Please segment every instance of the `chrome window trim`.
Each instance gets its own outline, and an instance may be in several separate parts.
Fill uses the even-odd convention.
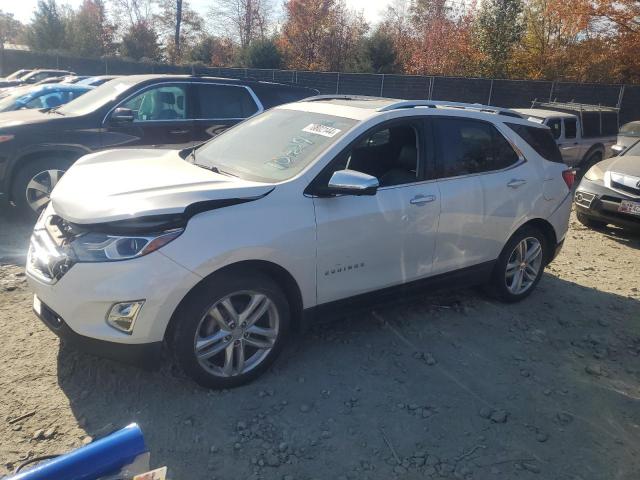
[[[109,110],[102,120],[101,125],[105,127],[108,117],[112,114],[114,110],[122,105],[137,95],[151,88],[158,86],[183,84],[190,85],[197,85],[202,84],[209,85],[226,86],[246,89],[252,98],[258,110],[248,118],[263,112],[264,108],[254,91],[248,85],[237,85],[214,82],[173,81],[168,82],[160,82],[147,85],[137,90],[122,100]],[[139,122],[137,123],[166,122],[204,121],[231,120],[243,120],[246,118],[242,117],[240,118],[189,118],[169,120],[156,120]]]

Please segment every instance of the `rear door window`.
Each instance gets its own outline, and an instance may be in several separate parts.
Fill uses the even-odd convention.
[[[547,126],[550,128],[553,138],[557,140],[561,137],[561,120],[559,119],[551,119],[547,122]]]
[[[438,142],[438,152],[436,156],[440,163],[438,167],[440,177],[444,178],[500,170],[516,163],[519,157],[509,143],[495,127],[489,123],[475,120],[456,118],[436,118],[434,122],[434,134]]]
[[[576,138],[577,128],[577,123],[576,119],[572,119],[566,118],[568,119],[564,119],[565,134],[565,138],[569,139],[573,139]]]
[[[505,124],[515,132],[540,155],[547,160],[557,163],[564,163],[559,149],[548,129],[511,123],[507,123]]]
[[[196,118],[205,120],[210,119],[242,119],[247,118],[258,112],[258,107],[250,93],[246,88],[232,85],[195,84],[198,99],[196,103],[200,109]]]

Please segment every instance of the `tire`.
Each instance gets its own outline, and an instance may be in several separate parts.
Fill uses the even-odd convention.
[[[593,219],[586,215],[580,212],[576,212],[576,217],[579,222],[583,225],[588,228],[597,229],[602,229],[606,227],[608,223]]]
[[[509,240],[503,249],[495,265],[490,282],[487,289],[490,294],[502,301],[509,303],[520,301],[530,295],[542,276],[546,262],[547,254],[549,246],[544,234],[534,227],[526,226],[517,231]],[[539,252],[535,257],[535,261],[525,268],[521,268],[520,254],[516,249],[526,240],[527,254],[533,254],[535,245],[539,245]],[[517,278],[511,274],[507,275],[507,267],[513,271],[513,275],[522,275],[522,290],[517,290]],[[514,267],[515,262],[520,264]]]
[[[19,213],[28,217],[35,218],[48,202],[50,193],[53,188],[59,179],[73,163],[73,159],[51,156],[53,157],[44,158],[29,162],[17,172],[13,181],[11,192],[11,198]],[[38,188],[33,188],[32,180],[38,184]]]
[[[603,153],[597,150],[587,155],[588,156],[581,162],[579,171],[577,173],[577,179],[580,180],[592,166],[599,162],[603,159]],[[577,182],[576,180],[575,184],[577,187]]]
[[[260,273],[240,272],[229,272],[212,276],[190,293],[174,315],[173,333],[170,346],[180,368],[201,386],[215,389],[232,388],[248,383],[259,376],[270,367],[284,346],[289,332],[290,322],[290,310],[288,302],[282,291],[269,276]],[[247,311],[255,313],[246,317],[246,327],[242,322]],[[240,364],[240,352],[244,353],[244,361]],[[206,358],[198,359],[196,352],[202,354]],[[255,309],[248,308],[255,301]],[[256,345],[264,347],[259,349]]]

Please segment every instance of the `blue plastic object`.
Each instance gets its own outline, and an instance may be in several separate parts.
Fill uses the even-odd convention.
[[[123,467],[133,462],[135,458],[147,451],[142,432],[138,425],[134,423],[122,429],[62,456],[40,464],[6,480],[94,480],[106,475],[117,473]]]

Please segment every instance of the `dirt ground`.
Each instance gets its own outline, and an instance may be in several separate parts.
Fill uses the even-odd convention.
[[[175,376],[168,365],[152,373],[60,348],[58,340],[31,314],[31,295],[25,283],[22,262],[30,226],[0,217],[0,288],[0,475],[10,472],[21,460],[42,454],[64,452],[134,421],[143,427],[154,466],[168,465],[172,479],[420,479],[640,479],[640,239],[614,229],[598,232],[585,229],[573,218],[564,250],[548,270],[534,294],[521,304],[502,305],[473,290],[428,294],[419,299],[317,327],[304,336],[296,336],[270,372],[251,385],[229,391],[205,391],[187,379]]]

